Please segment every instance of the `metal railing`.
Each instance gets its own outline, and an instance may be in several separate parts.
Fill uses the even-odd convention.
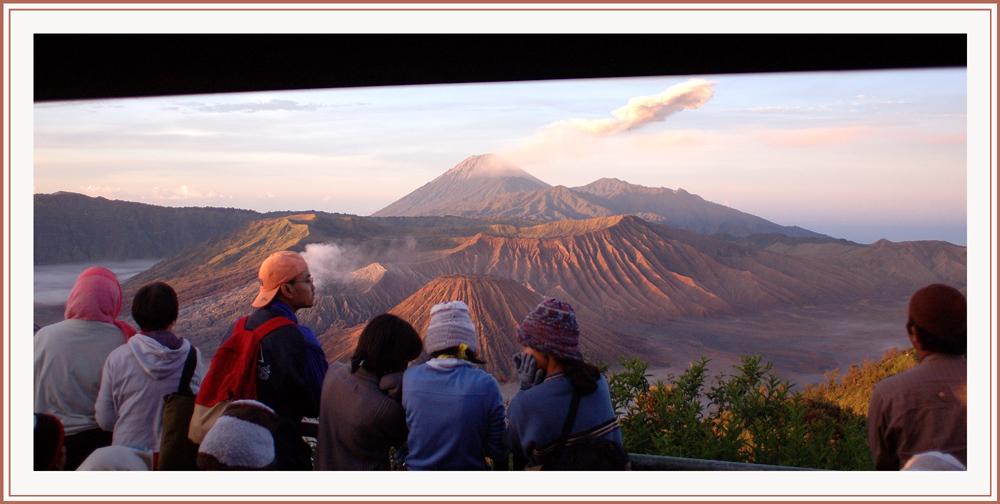
[[[632,471],[810,471],[818,469],[734,462],[697,459],[629,453]]]

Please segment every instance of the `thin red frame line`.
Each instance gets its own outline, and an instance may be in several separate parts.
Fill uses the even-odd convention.
[[[8,12],[8,37],[7,41],[8,63],[8,89],[7,116],[8,120],[6,125],[8,145],[7,154],[9,168],[12,173],[12,136],[11,132],[12,116],[11,106],[12,102],[12,53],[11,49],[12,37],[10,27],[12,23],[12,12]],[[5,395],[5,402],[6,412],[9,417],[11,410],[11,404],[10,395],[12,378],[11,369],[11,352],[6,355],[8,360],[7,369],[7,379]],[[13,224],[11,217],[12,209],[11,199],[12,193],[11,184],[7,183],[7,219],[8,229],[6,237],[6,242],[9,248],[11,243],[11,232]],[[9,441],[13,437],[11,424],[8,420],[8,437],[7,450],[10,454]],[[8,463],[8,491],[12,478],[11,464]],[[7,319],[8,335],[13,335],[11,320]],[[11,253],[8,257],[8,271],[11,271],[12,266]],[[6,302],[8,313],[12,313],[9,296]],[[0,346],[1,353],[4,347]],[[0,296],[4,295],[0,291]]]
[[[317,8],[297,9],[195,9],[191,8],[169,9],[70,8],[66,9],[9,9],[8,14],[8,27],[12,25],[12,12],[17,11],[148,11],[227,11],[231,10],[252,11],[381,11],[389,12],[402,11],[484,11],[520,11],[541,12],[570,10],[574,11],[603,12],[686,11],[801,11],[805,12],[846,11],[963,11],[973,12],[982,11],[992,12],[991,9],[926,8],[894,9],[882,8],[876,9],[838,8],[806,9],[779,8],[757,9],[751,8],[705,9],[686,8],[682,9],[658,8],[618,9],[467,9],[456,8],[426,9],[413,8],[393,9],[358,8],[346,9],[321,9]],[[8,108],[12,102],[12,73],[11,30],[8,30]],[[7,219],[8,223],[7,243],[10,244],[10,230],[12,226],[11,187],[8,183]],[[993,85],[993,25],[991,16],[990,23],[990,89]],[[8,413],[10,410],[11,357],[8,353],[7,400]],[[400,496],[354,495],[304,495],[300,497],[396,497]],[[990,494],[951,495],[924,495],[924,497],[992,497],[992,487]],[[716,497],[709,495],[636,495],[626,497]],[[12,147],[11,126],[13,113],[9,111],[7,126],[8,145]],[[838,497],[913,497],[900,495],[841,495]],[[990,424],[993,420],[993,376],[990,381]],[[990,257],[993,252],[993,214],[990,210]],[[815,497],[824,495],[758,495],[755,497]],[[993,99],[991,92],[990,97],[990,139],[992,139]],[[992,307],[992,290],[994,279],[991,261],[990,266],[990,306]],[[154,496],[150,495],[93,495],[93,497],[131,497]],[[224,497],[220,495],[176,495],[176,497]],[[66,497],[59,495],[16,495],[26,497]],[[510,497],[559,497],[542,495],[510,495]],[[7,150],[8,166],[13,169],[11,149]],[[990,179],[991,203],[993,187],[992,167],[990,167]],[[993,162],[993,147],[991,142],[989,163]],[[12,334],[11,320],[7,320],[8,334]],[[451,495],[450,497],[476,497],[478,495]],[[614,495],[594,495],[590,497],[622,497]],[[421,497],[449,497],[448,495],[425,495]],[[8,256],[8,272],[12,267],[12,258]],[[8,421],[8,439],[12,437],[11,427]],[[11,469],[8,464],[8,483],[12,477]],[[280,495],[259,495],[263,497],[283,497]],[[990,435],[990,446],[993,447],[992,429]],[[990,355],[994,351],[990,337]],[[992,457],[989,474],[993,474]],[[10,300],[8,296],[7,303],[10,312]]]
[[[239,9],[207,8],[203,9],[191,8],[179,8],[175,9],[161,8],[140,9],[136,8],[80,8],[49,9],[25,8],[10,9],[10,11],[27,11],[42,12],[55,11],[62,12],[85,11],[101,11],[172,12],[184,11],[203,12],[230,12],[234,11],[245,12],[310,12],[315,11],[346,12],[409,12],[413,11],[426,12],[573,12],[690,12],[730,12],[753,11],[768,12],[781,11],[804,12],[843,12],[847,11],[870,12],[911,12],[956,11],[963,12],[992,11],[986,8],[916,8],[908,9],[874,8],[870,9],[856,8],[819,8],[815,9],[795,8],[741,8],[719,9],[691,8],[648,8],[626,9],[599,8],[567,9],[546,8],[542,9],[512,8],[490,8],[478,9],[446,7],[442,8],[426,9],[413,7],[394,9],[356,8],[304,8],[300,9],[282,8],[245,8]]]
[[[301,3],[361,3],[373,5],[412,4],[427,4],[426,0],[400,0],[396,1],[362,0],[355,2],[327,2],[323,0],[306,0]],[[601,4],[607,2],[604,0],[553,0],[548,3],[572,5],[585,4]],[[927,4],[938,3],[937,0],[888,0],[882,3],[905,5],[916,4]],[[758,3],[757,0],[710,0],[699,3],[718,5],[724,5],[734,3]],[[530,5],[535,2],[528,0],[498,0],[492,3],[510,5]],[[649,0],[637,0],[631,3],[640,4],[658,4],[687,3],[680,0],[669,1]],[[474,0],[441,0],[434,3],[447,4],[458,4],[479,3]],[[232,0],[221,3],[232,3],[236,4],[271,3],[266,0],[252,0],[245,2],[240,2]],[[852,0],[834,0],[826,3],[849,5],[858,4]],[[987,0],[969,0],[969,4],[996,4]],[[796,0],[779,0],[772,3],[803,3]],[[105,3],[132,3],[127,0],[111,0]],[[187,4],[192,2],[174,1],[167,1],[162,3],[175,4]],[[70,0],[65,3],[90,3],[85,0]],[[617,10],[628,10],[624,7]],[[389,10],[400,10],[398,9],[385,9]]]
[[[653,497],[698,497],[725,498],[729,499],[743,497],[786,498],[813,497],[871,497],[875,498],[902,497],[906,498],[919,497],[993,497],[993,494],[978,494],[956,495],[947,494],[935,495],[881,495],[877,494],[839,495],[784,495],[780,494],[772,495],[722,495],[686,494],[653,494],[621,495],[617,494],[597,495],[556,495],[542,494],[504,495],[480,494],[456,495],[449,494],[393,495],[351,494],[313,494],[291,495],[280,494],[228,495],[204,494],[192,494],[188,495],[171,495],[167,497],[290,497],[294,498],[317,497],[366,497],[402,499],[408,497],[434,498],[459,497],[510,497],[514,498],[531,497],[544,498],[567,497],[571,498],[594,497],[636,498]],[[84,497],[163,497],[162,495],[150,494],[122,495],[88,495]],[[77,497],[74,495],[51,495],[45,494],[33,495],[16,495],[16,497]],[[667,473],[672,473],[677,471],[661,471]]]
[[[989,64],[990,68],[990,92],[989,96],[990,104],[990,136],[990,156],[988,160],[990,179],[990,201],[992,206],[994,193],[993,172],[992,165],[994,157],[993,144],[994,137],[993,124],[995,109],[993,105],[993,97],[992,90],[995,89],[993,81],[993,51],[995,43],[993,20],[991,15],[990,24]],[[990,425],[994,425],[993,408],[994,379],[992,365],[990,371],[990,409]],[[994,257],[993,238],[994,211],[991,207],[990,213],[990,238],[989,242],[990,258]],[[989,265],[990,271],[990,285],[989,296],[991,309],[995,307],[992,295],[995,279],[992,267],[993,267],[992,258]],[[996,448],[993,437],[993,429],[989,429],[991,452]],[[994,335],[990,334],[990,355],[995,357],[992,343]],[[994,475],[993,459],[991,455],[989,475]],[[992,487],[993,481],[991,477],[991,494],[996,490]]]

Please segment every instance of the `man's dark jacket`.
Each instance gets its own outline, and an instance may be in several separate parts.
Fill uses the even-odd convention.
[[[280,423],[274,436],[277,470],[311,470],[311,448],[302,438],[303,433],[301,423],[303,417],[314,418],[318,416],[323,378],[328,366],[322,347],[312,330],[307,327],[298,325],[294,311],[285,303],[275,300],[265,307],[255,310],[249,317],[245,325],[246,330],[252,330],[275,317],[285,317],[297,324],[276,328],[261,339],[256,370],[258,400],[274,409]]]

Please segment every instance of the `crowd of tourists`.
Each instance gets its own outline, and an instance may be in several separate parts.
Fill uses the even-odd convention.
[[[35,470],[44,470],[474,470],[626,470],[629,466],[607,384],[597,367],[584,361],[576,315],[569,303],[548,298],[525,316],[515,336],[523,350],[512,357],[521,386],[506,408],[497,379],[481,369],[480,338],[466,302],[455,299],[429,307],[430,321],[422,337],[409,322],[393,314],[376,315],[362,330],[350,361],[328,364],[318,338],[309,327],[299,324],[295,313],[314,304],[315,286],[307,264],[299,254],[286,251],[268,256],[257,272],[261,285],[250,314],[234,322],[225,341],[208,364],[191,342],[171,331],[180,311],[176,291],[163,281],[144,285],[136,292],[130,311],[139,331],[118,319],[123,290],[112,272],[95,266],[83,272],[72,289],[63,321],[37,330],[35,337]],[[315,447],[305,440],[313,432]]]
[[[514,336],[522,350],[511,357],[521,387],[506,407],[496,378],[482,370],[481,339],[467,303],[458,299],[429,306],[430,321],[422,337],[409,322],[391,313],[373,317],[361,332],[350,360],[328,364],[320,341],[310,328],[298,323],[296,312],[314,305],[315,287],[307,262],[296,252],[283,251],[270,255],[259,268],[260,288],[248,316],[236,320],[209,364],[203,360],[200,350],[172,330],[179,313],[178,296],[171,286],[160,281],[141,286],[133,298],[130,311],[138,329],[119,319],[123,292],[113,272],[99,266],[85,270],[76,281],[66,305],[64,321],[37,329],[34,342],[34,470],[629,470],[630,464],[606,381],[597,366],[584,360],[576,314],[568,302],[547,298],[524,316]],[[937,284],[917,292],[911,301],[907,332],[920,353],[919,373],[876,387],[869,426],[873,455],[878,469],[899,469],[916,463],[965,468],[965,298],[955,289]]]

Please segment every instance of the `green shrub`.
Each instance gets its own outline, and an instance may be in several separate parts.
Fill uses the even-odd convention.
[[[861,366],[851,365],[847,374],[842,374],[839,368],[825,374],[826,383],[814,385],[807,385],[803,392],[805,396],[816,399],[825,399],[841,407],[862,416],[867,416],[869,399],[875,383],[886,377],[912,368],[917,362],[917,354],[915,349],[901,350],[895,347],[884,353],[878,362],[867,360],[863,361]]]
[[[625,448],[628,452],[701,459],[840,470],[871,470],[872,466],[866,438],[865,416],[828,399],[819,391],[809,394],[792,392],[790,383],[770,372],[772,363],[762,363],[759,355],[742,357],[735,373],[727,376],[720,373],[705,390],[707,358],[695,362],[680,376],[668,375],[667,382],[649,383],[648,364],[638,359],[620,359],[623,370],[607,374],[613,404],[620,417]]]

